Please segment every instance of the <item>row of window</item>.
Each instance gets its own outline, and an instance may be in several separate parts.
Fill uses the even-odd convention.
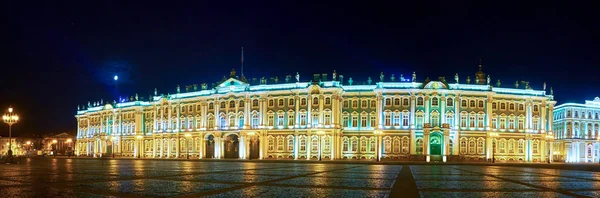
[[[597,112],[593,113],[590,111],[587,112],[583,111],[582,110],[580,115],[579,111],[574,111],[573,115],[571,112],[571,110],[566,110],[568,111],[562,111],[564,112],[554,114],[554,119],[562,119],[566,117],[567,118],[574,118],[591,119],[600,120],[599,113]],[[581,118],[580,116],[581,114]]]

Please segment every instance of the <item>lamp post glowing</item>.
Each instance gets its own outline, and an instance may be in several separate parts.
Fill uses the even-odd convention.
[[[189,142],[189,137],[191,137],[191,134],[185,134],[186,140],[186,158],[189,159],[189,144],[188,140]]]
[[[321,144],[322,146],[321,137],[324,133],[323,131],[319,131],[317,132],[318,136],[318,143],[319,141],[318,145],[319,161],[323,160],[322,159],[322,151]]]
[[[495,139],[500,136],[499,135],[498,133],[490,133],[490,137],[492,137],[492,163],[495,163],[495,155],[494,157],[495,151]]]
[[[71,147],[72,139],[68,138],[66,142],[67,142],[67,155],[70,159],[71,153]]]
[[[13,113],[13,108],[11,107],[8,108],[8,113],[6,113],[3,117],[3,121],[9,125],[9,148],[7,156],[7,163],[8,163],[12,162],[13,158],[12,153],[12,125],[17,123],[19,119],[18,115]]]
[[[381,143],[380,138],[383,133],[382,131],[376,130],[373,132],[376,137],[376,154],[375,152],[376,161],[379,162],[380,160],[381,153],[380,152],[381,150],[380,145]]]
[[[51,146],[53,153],[52,152],[54,159],[56,156],[56,151],[57,150],[53,149],[57,147],[56,143],[57,145],[57,140],[53,140],[52,143],[53,146]]]

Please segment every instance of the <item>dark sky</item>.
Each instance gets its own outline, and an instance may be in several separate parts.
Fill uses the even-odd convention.
[[[595,5],[579,2],[571,4],[545,2],[493,3],[458,4],[454,2],[413,4],[402,3],[369,5],[364,1],[325,4],[260,3],[260,1],[229,2],[219,5],[207,2],[167,4],[175,1],[123,3],[119,1],[62,1],[39,3],[28,1],[4,1],[1,6],[0,75],[0,108],[5,109],[11,104],[21,116],[23,120],[15,126],[15,134],[40,134],[76,131],[75,115],[77,106],[92,101],[111,101],[117,97],[112,75],[120,74],[119,93],[148,97],[157,87],[161,93],[174,92],[177,84],[182,85],[217,82],[233,68],[239,71],[240,45],[245,47],[245,73],[247,77],[278,76],[300,72],[302,79],[307,80],[314,73],[330,73],[334,70],[357,81],[365,81],[368,75],[377,80],[380,72],[386,72],[386,79],[392,74],[409,76],[415,70],[419,78],[445,76],[450,80],[457,71],[463,80],[476,72],[478,59],[483,57],[484,71],[491,75],[493,82],[501,78],[504,87],[511,87],[516,80],[527,80],[534,89],[541,89],[544,80],[555,89],[555,99],[562,103],[568,101],[582,102],[598,95],[600,57],[599,52],[600,18]],[[6,135],[7,127],[0,127],[0,135]]]

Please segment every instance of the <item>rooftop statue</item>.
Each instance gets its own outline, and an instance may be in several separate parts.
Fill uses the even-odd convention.
[[[412,82],[416,82],[416,72],[413,72],[412,77]]]
[[[395,78],[394,73],[393,75],[392,73],[390,78],[393,83],[395,80]]]
[[[546,82],[544,82],[543,85],[543,90],[546,90]]]
[[[380,82],[383,82],[384,80],[384,75],[382,71],[380,74]],[[370,83],[369,82],[369,84],[370,84]]]
[[[459,83],[459,77],[458,73],[455,73],[454,79],[455,81],[455,83]]]
[[[368,80],[367,81],[369,86],[372,82],[372,81],[371,77],[368,77]]]
[[[340,84],[343,84],[343,80],[344,76],[343,75],[339,75],[340,80]]]
[[[138,101],[139,99],[137,92],[135,95],[135,100]]]
[[[352,85],[353,83],[352,77],[350,77],[348,81],[349,85]]]
[[[404,74],[400,74],[400,81],[403,82],[405,81],[405,79],[403,75]]]
[[[176,89],[177,93],[180,93],[180,86],[178,84]]]
[[[336,81],[337,75],[336,70],[334,70],[332,76],[332,80],[335,81]]]
[[[299,82],[300,76],[298,72],[297,72],[295,77],[297,82]]]
[[[289,83],[291,76],[290,75],[286,75],[285,80],[286,83]]]
[[[518,88],[519,86],[519,82],[517,80],[514,85],[515,85],[515,88]]]
[[[498,78],[497,84],[496,82],[496,87],[500,87],[501,86],[501,82]]]
[[[157,88],[155,88],[154,91],[154,96],[157,96]]]
[[[470,84],[471,81],[470,76],[469,77],[468,75],[466,80],[467,84]]]
[[[489,85],[491,81],[490,75],[488,75],[487,78],[487,85]]]

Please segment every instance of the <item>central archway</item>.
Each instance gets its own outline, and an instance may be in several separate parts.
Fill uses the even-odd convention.
[[[206,137],[205,144],[205,148],[206,148],[205,152],[206,158],[214,158],[214,144],[215,144],[214,140],[214,136],[211,134]]]
[[[224,144],[224,158],[231,159],[235,159],[239,158],[239,143],[238,136],[235,134],[230,134],[225,137]]]
[[[437,132],[435,133],[431,133],[430,138],[429,146],[430,150],[430,155],[442,155],[442,151],[443,137],[441,133]]]
[[[249,146],[250,148],[249,159],[258,159],[260,156],[260,138],[254,136],[250,136],[249,141]]]

